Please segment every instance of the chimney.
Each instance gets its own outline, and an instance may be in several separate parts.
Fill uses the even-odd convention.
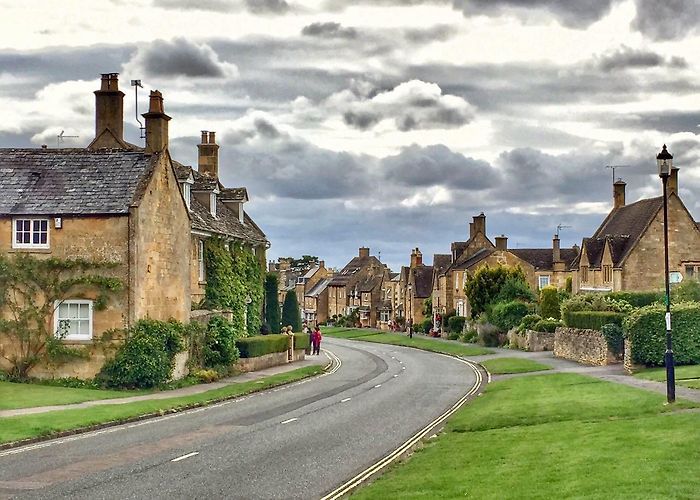
[[[614,209],[619,208],[625,206],[625,191],[626,183],[620,179],[613,183],[614,201]]]
[[[560,240],[558,236],[558,234],[555,234],[553,238],[553,262],[557,262],[561,261],[560,244]]]
[[[145,153],[147,154],[160,152],[167,148],[168,144],[168,121],[172,118],[164,113],[163,101],[162,94],[157,90],[150,92],[149,111],[142,115],[145,119],[146,141]]]
[[[410,267],[413,268],[417,267],[422,265],[422,254],[419,249],[420,248],[416,248],[412,250],[410,262]]]
[[[508,238],[503,235],[495,237],[495,245],[497,250],[506,251],[507,249],[507,242]]]
[[[471,239],[474,235],[475,234],[474,229],[474,224],[475,223],[471,222],[469,224],[469,239]]]
[[[123,142],[123,99],[125,94],[118,89],[118,73],[107,73],[101,75],[101,89],[94,92],[96,105],[95,136],[96,140],[107,128],[118,142],[112,141],[101,142],[95,147],[123,147],[123,144],[119,144],[119,141]]]
[[[198,170],[201,174],[212,177],[218,178],[218,151],[219,147],[216,143],[215,136],[215,132],[202,131],[201,136],[201,143],[197,146],[199,151],[198,162]]]
[[[370,249],[367,247],[360,247],[359,250],[359,257],[362,258],[368,258],[370,255]]]
[[[482,211],[478,216],[473,216],[473,225],[474,235],[480,232],[486,237],[486,217]]]
[[[670,175],[667,182],[667,195],[674,193],[678,194],[678,172],[679,168],[675,167],[672,167]]]
[[[319,262],[319,266],[320,268],[324,268],[325,270],[325,262],[324,260],[320,260]]]

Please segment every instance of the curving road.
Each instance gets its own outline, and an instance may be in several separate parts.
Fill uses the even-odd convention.
[[[247,397],[200,409],[72,437],[0,452],[0,498],[246,498],[319,498],[395,449],[460,399],[475,383],[475,373],[469,366],[449,357],[395,346],[327,339],[323,346],[343,361],[334,373]]]

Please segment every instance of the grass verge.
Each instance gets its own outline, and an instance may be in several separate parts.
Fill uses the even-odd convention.
[[[62,387],[28,383],[0,382],[0,410],[79,403],[87,401],[120,398],[144,394],[149,391],[104,390]]]
[[[550,366],[527,359],[517,358],[497,358],[480,363],[492,374],[512,374],[550,370]]]
[[[675,372],[676,384],[693,389],[700,389],[700,365],[689,365],[687,366],[675,366]],[[666,376],[665,367],[653,368],[645,369],[633,375],[638,378],[662,382],[666,382]]]
[[[694,431],[700,423],[700,413],[681,410],[697,406],[687,402],[679,402],[672,406],[665,406],[663,395],[575,374],[554,374],[504,380],[489,385],[485,394],[460,410],[450,420],[443,434],[428,443],[403,464],[397,465],[373,483],[352,496],[359,499],[390,498],[474,498],[485,499],[518,498],[694,498],[700,484],[700,433]]]
[[[335,338],[352,339],[358,337],[373,335],[381,333],[381,330],[352,328],[344,327],[322,327],[322,335]]]
[[[411,347],[434,352],[462,356],[473,356],[487,354],[491,354],[492,351],[479,346],[448,342],[443,341],[426,337],[416,337],[410,338],[404,334],[386,333],[379,333],[368,336],[364,336],[352,337],[356,340],[379,343]]]
[[[150,415],[157,415],[209,404],[297,381],[321,373],[324,369],[319,366],[308,366],[285,373],[275,375],[256,381],[241,383],[234,383],[228,386],[193,395],[157,400],[148,400],[131,403],[96,406],[91,408],[55,411],[32,415],[0,418],[0,444],[39,437],[48,437],[65,432],[111,423],[119,423]]]

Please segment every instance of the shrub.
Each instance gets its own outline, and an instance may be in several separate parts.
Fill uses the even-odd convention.
[[[203,349],[203,366],[209,368],[219,366],[229,366],[235,363],[239,358],[239,351],[236,345],[236,339],[242,336],[241,333],[236,331],[233,324],[222,317],[215,316],[208,322]]]
[[[140,388],[151,388],[165,383],[169,378],[173,370],[175,355],[183,349],[184,345],[182,338],[185,327],[180,323],[173,320],[166,322],[147,319],[139,321],[127,331],[127,338],[118,350],[114,358],[106,363],[98,375],[99,380],[109,387]]]
[[[460,334],[456,332],[450,332],[447,337],[449,341],[450,340],[457,340],[460,338]]]
[[[578,294],[565,301],[561,305],[561,313],[564,318],[567,312],[583,311],[608,311],[626,313],[630,312],[633,308],[627,301],[610,298],[601,294],[590,293],[588,294]]]
[[[565,291],[571,294],[573,290],[573,288],[572,283],[573,285],[573,280],[571,276],[569,276],[566,278],[565,287]]]
[[[610,323],[614,324],[621,325],[626,314],[609,311],[574,311],[572,312],[567,312],[564,317],[564,323],[568,326],[574,328],[586,329],[601,330],[602,326]]]
[[[536,297],[522,276],[516,275],[512,275],[506,278],[497,295],[494,302],[508,302],[518,300],[525,302],[536,302]]]
[[[421,333],[427,334],[431,331],[433,324],[432,319],[430,318],[425,318],[418,326],[418,331],[423,332]]]
[[[301,331],[301,321],[299,304],[298,304],[296,292],[291,290],[286,293],[282,311],[282,322],[284,326],[290,325],[293,331],[297,332]]]
[[[466,320],[466,317],[460,316],[453,316],[448,319],[447,326],[448,331],[452,333],[460,333],[463,331]]]
[[[518,329],[520,332],[524,332],[526,330],[532,330],[534,325],[542,319],[541,315],[535,314],[528,314],[522,318],[521,322]]]
[[[477,330],[472,328],[472,329],[467,330],[461,337],[461,341],[465,343],[473,343],[477,342],[478,338],[478,334]]]
[[[674,286],[671,291],[672,302],[676,303],[681,302],[693,301],[697,302],[700,301],[700,282],[690,279]],[[661,301],[665,303],[665,292],[662,296]]]
[[[272,333],[279,334],[281,329],[280,320],[280,311],[278,299],[278,276],[274,273],[268,273],[265,278],[264,288],[265,292],[265,324],[268,325],[268,331],[263,333]]]
[[[664,301],[665,293],[657,291],[645,291],[641,292],[625,291],[619,291],[617,292],[611,292],[605,295],[607,298],[619,301],[624,301],[635,307],[643,307],[655,303]]]
[[[621,325],[613,323],[609,323],[601,326],[601,331],[606,340],[609,350],[619,357],[622,355],[624,347],[624,334]]]
[[[196,378],[201,382],[206,383],[210,383],[218,380],[220,376],[216,370],[212,369],[202,369],[194,371],[193,375]]]
[[[236,340],[236,345],[239,350],[241,358],[248,358],[257,357],[272,353],[286,351],[288,347],[288,336],[280,334],[270,334],[272,335],[247,337]]]
[[[664,355],[666,346],[665,313],[665,304],[653,304],[633,311],[623,322],[624,335],[632,342],[632,359],[634,363],[656,366],[664,365]],[[700,306],[696,303],[689,302],[671,305],[672,319],[674,360],[679,365],[700,363]]]
[[[486,311],[489,305],[496,302],[498,296],[506,282],[510,278],[525,282],[525,277],[524,273],[520,267],[499,266],[491,268],[487,265],[481,267],[471,276],[466,279],[465,286],[465,292],[471,306],[471,314],[472,318],[478,317],[481,313]]]
[[[500,332],[505,332],[518,325],[519,325],[522,319],[531,312],[528,305],[520,301],[515,301],[495,303],[489,315],[489,319],[492,324],[498,328]]]
[[[310,334],[300,333],[294,333],[294,349],[306,349],[310,347]]]
[[[544,318],[551,318],[558,319],[561,317],[559,297],[559,293],[556,287],[552,286],[545,286],[540,292],[539,305],[540,315]]]
[[[558,320],[548,319],[540,320],[532,326],[532,330],[539,332],[554,333],[557,327],[562,326],[562,322]]]
[[[265,322],[261,325],[260,332],[261,335],[266,335],[272,333],[273,333],[269,324]]]

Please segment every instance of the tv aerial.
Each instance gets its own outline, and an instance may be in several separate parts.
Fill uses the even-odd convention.
[[[615,170],[621,168],[627,168],[632,166],[630,165],[606,165],[606,168],[608,168],[612,170],[612,179],[613,183],[616,181],[615,176]]]
[[[76,138],[80,137],[77,135],[65,135],[65,130],[61,130],[60,135],[59,133],[56,137],[57,149],[59,149],[62,143],[63,143],[66,138]]]
[[[143,88],[141,80],[131,80],[131,86],[133,86],[135,91],[135,118],[138,124],[139,124],[140,136],[141,139],[145,138],[145,128],[143,124],[139,118],[138,107],[138,88]]]
[[[569,225],[559,224],[556,227],[556,237],[559,238],[560,232],[563,229],[567,228],[571,228],[573,227]]]

